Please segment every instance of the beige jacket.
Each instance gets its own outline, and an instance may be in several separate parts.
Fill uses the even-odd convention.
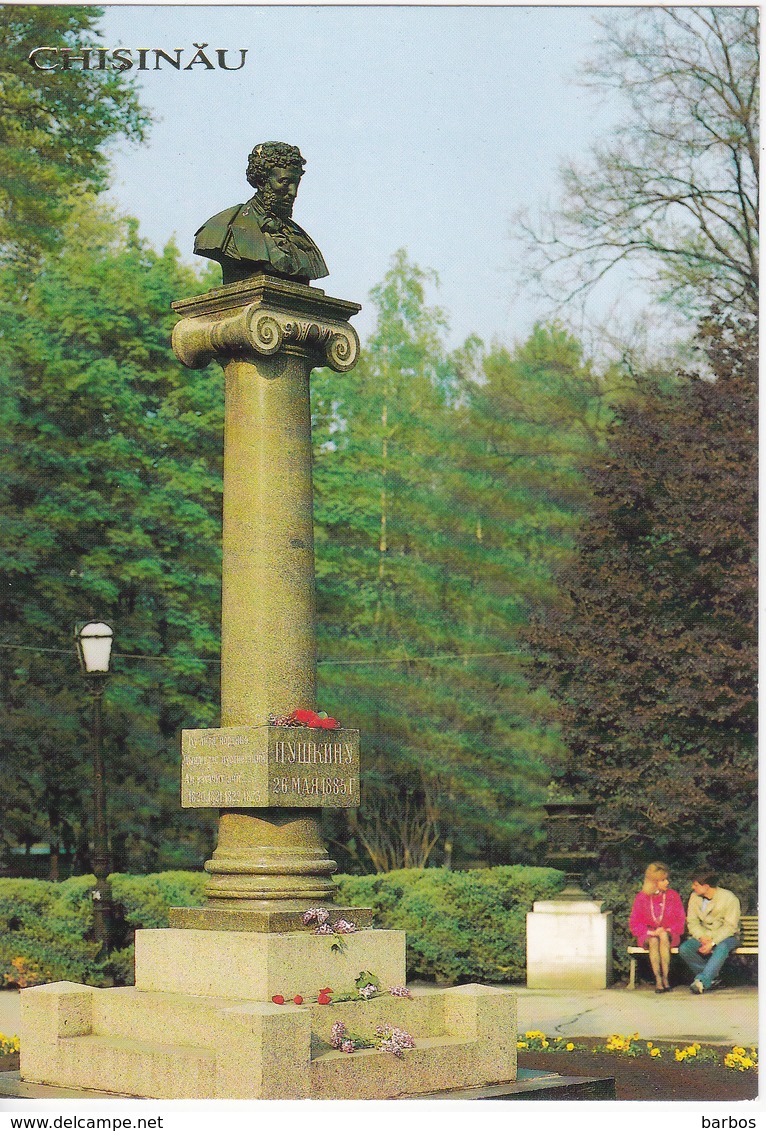
[[[740,908],[740,901],[730,890],[719,887],[714,890],[713,896],[703,912],[703,897],[693,892],[690,897],[687,910],[687,930],[693,938],[711,938],[714,945],[733,935],[737,935],[739,930]]]

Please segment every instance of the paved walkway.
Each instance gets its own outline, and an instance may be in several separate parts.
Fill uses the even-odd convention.
[[[758,1044],[758,991],[756,987],[721,989],[702,996],[691,995],[685,986],[678,987],[671,993],[657,996],[650,987],[630,991],[620,987],[596,991],[531,990],[521,986],[514,986],[518,999],[518,1030],[522,1033],[530,1029],[540,1030],[549,1036],[589,1036],[606,1037],[613,1033],[628,1035],[636,1032],[644,1039],[698,1040],[702,1042],[749,1046]],[[3,990],[0,994],[0,1031],[6,1035],[20,1034],[19,991]]]
[[[756,987],[723,988],[700,996],[691,994],[686,986],[678,986],[670,994],[656,995],[652,986],[631,991],[623,988],[579,992],[575,991],[532,990],[514,986],[518,995],[518,1027],[520,1032],[535,1028],[550,1036],[607,1036],[614,1033],[629,1035],[637,1032],[642,1039],[698,1040],[706,1043],[749,1046],[758,1044],[758,991]]]

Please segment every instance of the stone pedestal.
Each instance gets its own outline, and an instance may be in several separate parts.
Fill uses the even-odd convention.
[[[613,979],[612,940],[612,912],[602,912],[602,901],[579,900],[575,901],[536,901],[527,917],[527,987],[534,989],[603,989],[610,985]]]
[[[475,985],[417,993],[410,999],[385,994],[368,1001],[358,999],[319,1005],[316,991],[330,984],[337,994],[352,989],[360,970],[370,970],[380,978],[382,989],[405,982],[404,932],[364,930],[343,937],[343,948],[332,950],[339,937],[300,932],[264,932],[168,929],[136,932],[136,987],[100,989],[64,982],[21,990],[22,1024],[21,1079],[28,1082],[161,1099],[385,1099],[511,1082],[516,1079],[516,996],[511,991]],[[405,1029],[416,1041],[401,1060],[375,1047],[348,1054],[331,1048],[331,1030],[335,1021],[343,1021],[351,1033],[373,1037],[377,1026],[390,1025]],[[288,1004],[274,1004],[270,998],[279,992]],[[306,998],[302,1005],[291,1002],[296,993]]]
[[[297,994],[307,999],[316,998],[319,989],[329,986],[338,991],[353,990],[355,977],[363,970],[373,971],[384,986],[403,985],[406,979],[405,937],[403,931],[381,930],[360,931],[346,936],[326,936],[297,932],[283,934],[208,930],[177,930],[171,929],[136,931],[136,988],[141,990],[268,1001],[277,993],[290,1000]]]

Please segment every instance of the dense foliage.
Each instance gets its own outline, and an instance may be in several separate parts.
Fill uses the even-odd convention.
[[[407,933],[407,977],[447,984],[473,981],[524,982],[526,974],[526,916],[536,900],[553,899],[563,885],[562,873],[543,867],[502,866],[468,871],[450,871],[440,868],[397,870],[384,875],[340,877],[339,899],[353,905],[374,907],[376,927],[403,930]]]
[[[139,105],[134,84],[118,72],[96,69],[34,70],[27,60],[28,53],[38,47],[71,48],[97,45],[101,8],[85,6],[33,5],[4,4],[0,9],[0,36],[5,50],[0,85],[0,260],[15,262],[28,270],[35,266],[40,252],[53,250],[59,243],[73,198],[85,191],[99,191],[108,182],[109,143],[122,136],[139,142],[144,137],[149,118]]]
[[[0,984],[23,987],[53,981],[67,980],[95,985],[116,983],[128,984],[133,982],[133,931],[137,928],[168,927],[168,911],[171,906],[195,906],[202,900],[205,875],[201,873],[169,872],[139,877],[116,874],[110,877],[116,911],[115,936],[116,948],[107,958],[100,954],[100,944],[94,937],[92,892],[95,884],[93,876],[83,875],[58,883],[39,880],[0,879]]]
[[[580,553],[559,580],[569,597],[565,606],[551,610],[534,632],[541,678],[561,702],[564,731],[572,756],[565,781],[601,802],[596,825],[611,862],[642,852],[680,862],[706,856],[720,867],[753,868],[756,856],[756,570],[756,346],[751,323],[711,318],[702,332],[713,375],[691,377],[677,389],[621,411],[605,452],[592,465],[588,477],[595,497],[591,515],[578,540]]]
[[[539,851],[541,806],[550,773],[563,756],[547,696],[528,686],[528,655],[519,635],[533,609],[557,601],[552,567],[568,556],[588,492],[576,462],[598,442],[610,415],[614,381],[595,372],[576,340],[559,327],[537,327],[527,342],[511,350],[471,342],[451,357],[443,346],[443,316],[425,303],[428,278],[400,252],[373,297],[379,321],[356,370],[346,375],[319,373],[314,379],[315,467],[321,699],[338,718],[362,730],[364,770],[362,808],[351,816],[351,840],[337,821],[331,831],[343,868],[384,870],[482,857],[496,864],[509,859],[534,862]]]
[[[117,651],[107,704],[108,789],[114,805],[116,858],[138,851],[146,863],[197,862],[199,849],[184,847],[196,818],[178,809],[178,732],[183,725],[209,725],[216,713],[220,537],[221,389],[207,372],[184,372],[170,352],[171,300],[201,285],[171,246],[159,255],[142,243],[132,222],[115,219],[87,197],[70,214],[59,251],[47,255],[22,304],[0,287],[0,427],[4,439],[0,461],[0,617],[4,626],[0,676],[6,738],[0,758],[5,786],[4,838],[22,844],[42,840],[79,854],[79,870],[88,867],[89,773],[87,695],[73,659],[73,632],[76,621],[96,614],[117,625]],[[124,654],[148,657],[142,662],[120,657]]]
[[[326,817],[334,851],[345,869],[361,870],[473,858],[536,860],[544,785],[563,755],[547,697],[527,684],[528,657],[517,638],[533,607],[556,600],[551,568],[566,555],[586,494],[575,460],[596,441],[609,400],[576,341],[559,328],[538,328],[524,346],[483,352],[476,342],[451,359],[443,346],[443,320],[426,302],[426,277],[400,253],[374,297],[380,321],[357,369],[348,376],[318,372],[314,382],[317,571],[321,703],[364,734],[364,796],[360,812]],[[3,456],[0,462],[0,612],[7,630],[0,653],[0,683],[9,740],[0,756],[8,785],[4,843],[50,842],[53,852],[75,853],[75,871],[89,870],[89,774],[87,701],[70,646],[73,627],[82,616],[103,616],[117,627],[116,658],[106,700],[108,789],[115,866],[147,868],[200,863],[211,849],[211,814],[178,808],[178,734],[182,727],[216,725],[217,715],[222,397],[220,370],[185,372],[170,354],[171,300],[204,288],[205,282],[180,264],[174,247],[156,254],[142,242],[132,221],[116,219],[88,197],[73,208],[60,250],[46,255],[22,305],[0,295]],[[555,442],[544,424],[547,410],[558,414]]]
[[[550,898],[561,886],[562,874],[550,869],[513,866],[454,873],[440,869],[398,871],[375,877],[339,876],[339,902],[374,908],[376,927],[408,931],[408,976],[450,984],[480,980],[523,982],[525,965],[525,917],[535,899]],[[202,873],[170,872],[146,876],[112,875],[111,882],[122,925],[121,945],[108,959],[98,958],[98,944],[93,941],[92,900],[93,877],[81,876],[56,884],[38,880],[0,880],[0,985],[24,986],[65,979],[97,985],[113,980],[126,985],[132,982],[133,929],[167,927],[169,907],[199,905],[206,876]]]

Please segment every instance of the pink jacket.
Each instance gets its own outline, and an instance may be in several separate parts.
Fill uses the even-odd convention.
[[[629,928],[641,947],[646,947],[647,932],[659,926],[665,927],[671,933],[671,945],[677,947],[686,925],[686,915],[679,893],[672,889],[667,889],[666,893],[657,893],[651,896],[641,892],[636,895],[629,921]]]

